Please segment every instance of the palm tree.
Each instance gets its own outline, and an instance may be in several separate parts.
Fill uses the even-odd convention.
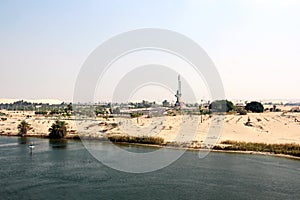
[[[67,123],[64,121],[56,120],[58,121],[55,121],[49,129],[49,138],[58,139],[65,137],[65,136],[67,132]]]
[[[23,137],[24,136],[26,135],[28,131],[32,129],[31,125],[24,120],[17,126],[19,127],[17,127],[19,131],[19,135]]]

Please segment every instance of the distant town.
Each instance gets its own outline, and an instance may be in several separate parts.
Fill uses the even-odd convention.
[[[94,114],[98,116],[105,115],[134,115],[134,113],[147,116],[176,115],[176,113],[181,112],[191,114],[208,114],[214,112],[222,111],[227,112],[234,111],[238,112],[242,109],[246,108],[247,104],[252,103],[249,101],[242,101],[232,102],[227,100],[211,101],[213,102],[201,100],[201,103],[184,103],[176,104],[178,103],[173,104],[166,100],[160,103],[154,101],[152,102],[144,100],[140,102],[118,103],[93,103],[77,104],[67,103],[63,102],[59,104],[39,103],[35,103],[29,102],[21,100],[11,103],[0,103],[0,110],[17,111],[33,111],[37,114],[46,115],[52,115],[71,116],[74,111],[82,111],[82,108],[88,108],[94,110]],[[287,106],[291,107],[291,112],[300,112],[300,103],[267,102],[259,102],[263,105],[271,108],[264,108],[264,111],[279,111],[281,110],[276,110],[276,106]],[[219,107],[214,107],[214,105],[217,106],[216,104],[220,104]],[[225,107],[220,106],[223,103]]]
[[[52,104],[43,102],[30,102],[25,100],[21,100],[10,103],[0,103],[0,110],[17,111],[33,111],[38,115],[54,115],[58,116],[69,117],[73,114],[77,115],[100,116],[110,117],[124,115],[128,115],[132,117],[146,116],[149,117],[167,115],[174,116],[180,113],[190,114],[191,115],[208,114],[216,112],[235,112],[242,115],[247,114],[248,111],[258,113],[266,111],[270,111],[277,112],[282,111],[276,106],[289,106],[291,107],[290,111],[295,112],[300,112],[299,105],[300,107],[300,102],[274,101],[245,101],[237,100],[239,101],[217,100],[213,101],[207,100],[201,100],[200,103],[186,103],[183,101],[183,97],[181,89],[181,79],[179,74],[178,77],[178,87],[175,95],[176,99],[176,103],[172,103],[166,99],[162,102],[148,101],[144,100],[140,102],[116,103],[105,102],[93,103],[77,103],[75,104],[62,102],[58,104],[56,103]],[[263,105],[267,106],[265,109]]]

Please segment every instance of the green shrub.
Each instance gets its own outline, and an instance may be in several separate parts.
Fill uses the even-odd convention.
[[[143,116],[143,113],[142,113],[136,112],[138,113],[130,113],[130,117],[133,118],[135,118]]]
[[[231,101],[225,100],[215,100],[217,101],[213,101],[209,106],[209,109],[214,112],[227,112],[231,111],[235,109],[235,107]]]
[[[164,143],[164,139],[159,137],[143,136],[136,136],[118,135],[111,135],[113,136],[109,136],[108,139],[113,142],[120,142],[131,143],[148,144],[153,144],[160,145]]]
[[[260,113],[264,112],[264,108],[262,104],[261,103],[256,101],[253,101],[249,103],[248,102],[245,108],[247,111],[250,111],[254,113]]]
[[[35,114],[38,115],[47,115],[48,113],[48,111],[35,111]]]

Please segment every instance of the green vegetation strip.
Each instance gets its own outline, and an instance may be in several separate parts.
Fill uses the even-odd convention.
[[[246,142],[242,142],[232,141],[228,140],[221,143],[222,144],[227,145],[223,147],[221,146],[215,146],[214,149],[217,150],[223,150],[242,151],[248,151],[267,152],[277,154],[282,154],[300,157],[300,145],[294,143],[288,144],[274,144],[258,143]]]
[[[146,144],[151,144],[160,145],[164,144],[164,139],[159,137],[154,137],[142,136],[138,137],[130,136],[112,135],[114,136],[109,136],[108,139],[113,142],[135,143]]]

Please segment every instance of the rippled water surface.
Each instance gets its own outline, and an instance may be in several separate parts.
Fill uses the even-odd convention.
[[[69,141],[59,142],[46,139],[30,138],[6,137],[0,136],[0,199],[124,199],[245,199],[300,199],[300,161],[296,160],[260,155],[248,155],[224,153],[210,153],[205,159],[199,159],[196,152],[186,152],[181,158],[171,165],[159,171],[143,174],[132,174],[116,171],[105,166],[93,158],[79,141]],[[150,148],[144,147],[123,145],[122,147],[131,151],[148,152]],[[35,148],[31,155],[28,146],[29,142],[34,142]]]

